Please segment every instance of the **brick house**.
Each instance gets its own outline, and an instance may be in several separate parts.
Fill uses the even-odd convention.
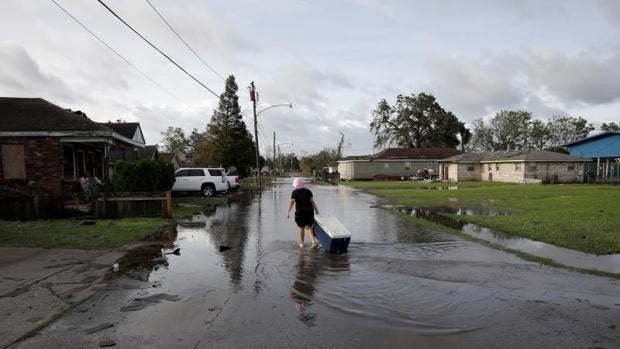
[[[462,153],[460,150],[453,148],[388,148],[367,158],[351,157],[338,161],[338,171],[342,180],[364,180],[379,176],[399,178],[404,175],[407,176],[415,175],[417,170],[424,169],[432,169],[435,174],[439,167],[439,160]]]
[[[503,151],[475,153],[471,152],[465,153],[441,160],[439,173],[440,179],[454,181],[491,181],[521,183],[558,183],[579,182],[583,181],[584,165],[588,160],[583,158],[555,152],[544,151],[535,149],[524,149],[515,151]]]
[[[0,189],[32,196],[42,196],[61,207],[63,200],[72,199],[79,188],[78,181],[80,174],[87,174],[92,171],[95,175],[105,181],[108,176],[107,169],[108,157],[113,146],[133,150],[144,148],[144,143],[125,136],[104,124],[97,123],[91,120],[83,113],[64,109],[41,98],[18,98],[0,97],[0,183]]]

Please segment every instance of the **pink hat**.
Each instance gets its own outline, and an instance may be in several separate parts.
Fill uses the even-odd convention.
[[[296,177],[293,181],[293,187],[297,188],[295,189],[299,189],[303,187],[304,187],[305,184],[303,179],[298,177]]]

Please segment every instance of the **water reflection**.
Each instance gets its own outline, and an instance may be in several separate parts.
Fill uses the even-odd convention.
[[[247,219],[247,207],[250,203],[246,200],[228,201],[222,207],[218,207],[213,215],[207,222],[206,232],[211,243],[220,255],[223,261],[223,265],[229,274],[230,278],[230,282],[234,290],[239,290],[242,286],[242,281],[244,270],[244,263],[246,256],[249,235]]]
[[[317,263],[317,259],[318,249],[300,249],[295,267],[295,278],[292,285],[290,294],[293,301],[296,305],[297,311],[301,313],[309,306],[313,298],[316,289],[315,287],[315,283],[319,266]]]

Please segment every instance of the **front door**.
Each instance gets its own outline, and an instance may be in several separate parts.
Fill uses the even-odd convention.
[[[493,180],[492,175],[494,174],[490,173],[488,175],[488,180],[491,181]]]

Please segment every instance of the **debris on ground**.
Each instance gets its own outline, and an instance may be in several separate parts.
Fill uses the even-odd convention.
[[[160,294],[155,294],[145,297],[134,298],[134,303],[123,307],[120,310],[124,312],[131,311],[138,311],[143,309],[152,304],[159,303],[163,300],[174,301],[180,300],[180,297],[178,295],[174,295],[162,293],[158,293]]]
[[[116,342],[115,342],[112,340],[107,339],[99,342],[99,346],[102,347],[109,347],[116,346]]]
[[[310,327],[312,326],[316,326],[315,325],[314,319],[315,320],[317,316],[315,313],[304,313],[306,312],[299,314],[298,319],[301,321],[306,325]]]
[[[100,331],[114,326],[112,323],[104,323],[86,330],[86,334],[92,334]]]

